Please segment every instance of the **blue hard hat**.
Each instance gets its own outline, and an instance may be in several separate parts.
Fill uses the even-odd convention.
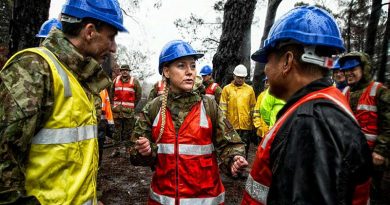
[[[44,22],[41,27],[39,32],[36,35],[36,37],[42,38],[46,38],[48,34],[52,28],[53,26],[59,29],[62,29],[62,25],[60,21],[57,19],[55,17]]]
[[[271,49],[277,46],[278,42],[291,40],[295,42],[305,45],[323,46],[336,49],[339,52],[344,52],[345,50],[340,32],[340,31],[334,18],[329,13],[324,10],[314,6],[301,6],[293,9],[280,18],[274,23],[262,48],[254,53],[251,57],[254,61],[265,63],[267,62],[267,56],[270,50]]]
[[[106,23],[114,27],[120,31],[127,31],[123,24],[123,18],[121,9],[117,0],[67,0],[62,9],[62,13],[67,15],[81,19],[89,17],[90,18],[96,19]]]
[[[174,40],[169,42],[163,47],[163,48],[160,54],[159,59],[159,73],[162,74],[163,66],[164,63],[172,61],[179,58],[188,56],[192,56],[196,59],[198,59],[204,56],[204,54],[199,53],[194,50],[188,43],[181,40]]]
[[[209,65],[205,65],[200,71],[200,75],[203,76],[208,75],[212,73],[212,69]]]
[[[357,59],[353,58],[350,58],[343,60],[343,62],[340,62],[341,71],[342,70],[347,70],[352,69],[360,65],[360,61]]]

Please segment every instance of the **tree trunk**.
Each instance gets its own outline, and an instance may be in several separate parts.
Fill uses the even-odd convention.
[[[365,51],[369,56],[374,57],[375,41],[376,41],[377,31],[380,16],[381,8],[381,1],[383,0],[372,0],[371,13],[369,19],[367,28],[366,32]]]
[[[222,26],[222,33],[217,51],[213,58],[213,68],[214,66],[213,76],[216,81],[223,86],[231,82],[232,78],[232,73],[235,67],[239,64],[244,64],[249,70],[250,66],[250,30],[256,4],[257,0],[227,0],[224,6],[224,20]]]
[[[12,55],[16,52],[22,49],[30,47],[34,47],[39,45],[39,39],[34,36],[39,32],[40,27],[48,18],[49,11],[50,5],[50,0],[29,1],[21,0],[13,0],[12,9],[12,17],[10,21],[10,26],[9,55]]]
[[[275,17],[277,9],[282,0],[269,0],[268,5],[264,28],[263,35],[261,39],[260,48],[262,48],[264,42],[268,36],[268,34],[275,20]],[[264,84],[263,86],[262,80],[265,76],[264,71],[264,64],[258,63],[256,61],[255,67],[253,81],[253,85],[256,96],[258,95],[263,88]]]
[[[388,8],[388,13],[385,31],[383,41],[382,43],[381,60],[380,66],[378,71],[377,80],[380,82],[384,83],[389,84],[390,82],[385,82],[389,80],[390,79],[385,79],[386,69],[389,73],[390,71],[390,40],[389,42],[390,34],[390,3],[388,4],[389,10]]]
[[[350,52],[351,46],[351,31],[352,17],[352,13],[354,1],[352,0],[349,5],[349,9],[348,13],[349,12],[347,21],[347,25],[346,42],[346,52]]]
[[[9,1],[7,0],[3,0],[1,1],[0,2],[0,69],[2,68],[5,63],[7,59],[8,53],[9,31],[10,9]]]

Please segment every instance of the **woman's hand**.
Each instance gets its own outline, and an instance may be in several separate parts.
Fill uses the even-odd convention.
[[[248,163],[244,157],[240,156],[236,156],[233,158],[233,162],[231,166],[231,173],[233,177],[237,176],[237,174],[241,172],[241,173],[245,171],[244,168],[246,168],[248,165]]]
[[[150,147],[150,142],[147,138],[143,137],[140,137],[136,142],[135,149],[143,156],[149,156],[152,154],[151,145]]]

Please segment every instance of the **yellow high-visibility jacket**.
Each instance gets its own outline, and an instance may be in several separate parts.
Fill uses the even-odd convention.
[[[230,122],[236,130],[252,130],[253,126],[252,122],[252,118],[255,104],[256,104],[255,94],[252,87],[245,83],[241,86],[237,86],[232,83],[224,87],[222,91],[220,102],[220,107]]]
[[[260,137],[262,137],[269,129],[269,127],[265,122],[260,113],[261,103],[266,91],[264,91],[260,93],[257,99],[256,104],[254,109],[253,120],[253,124],[256,129],[256,134]]]
[[[38,54],[44,58],[48,63],[52,72],[53,84],[53,91],[55,98],[52,114],[44,126],[32,139],[26,171],[25,187],[28,196],[35,196],[42,205],[49,204],[60,204],[64,205],[83,204],[97,204],[96,191],[98,159],[97,125],[96,112],[94,104],[94,97],[88,98],[82,87],[74,76],[58,60],[50,51],[45,48],[30,48],[20,52],[33,52]]]

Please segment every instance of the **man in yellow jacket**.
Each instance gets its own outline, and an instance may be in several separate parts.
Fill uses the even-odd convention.
[[[245,83],[245,77],[247,77],[247,68],[241,64],[236,66],[233,72],[234,76],[234,80],[228,85],[223,88],[220,101],[220,107],[234,128],[246,144],[246,156],[248,153],[250,142],[250,135],[251,137],[253,126],[252,119],[255,103],[256,105],[256,100],[254,91],[252,87]]]

